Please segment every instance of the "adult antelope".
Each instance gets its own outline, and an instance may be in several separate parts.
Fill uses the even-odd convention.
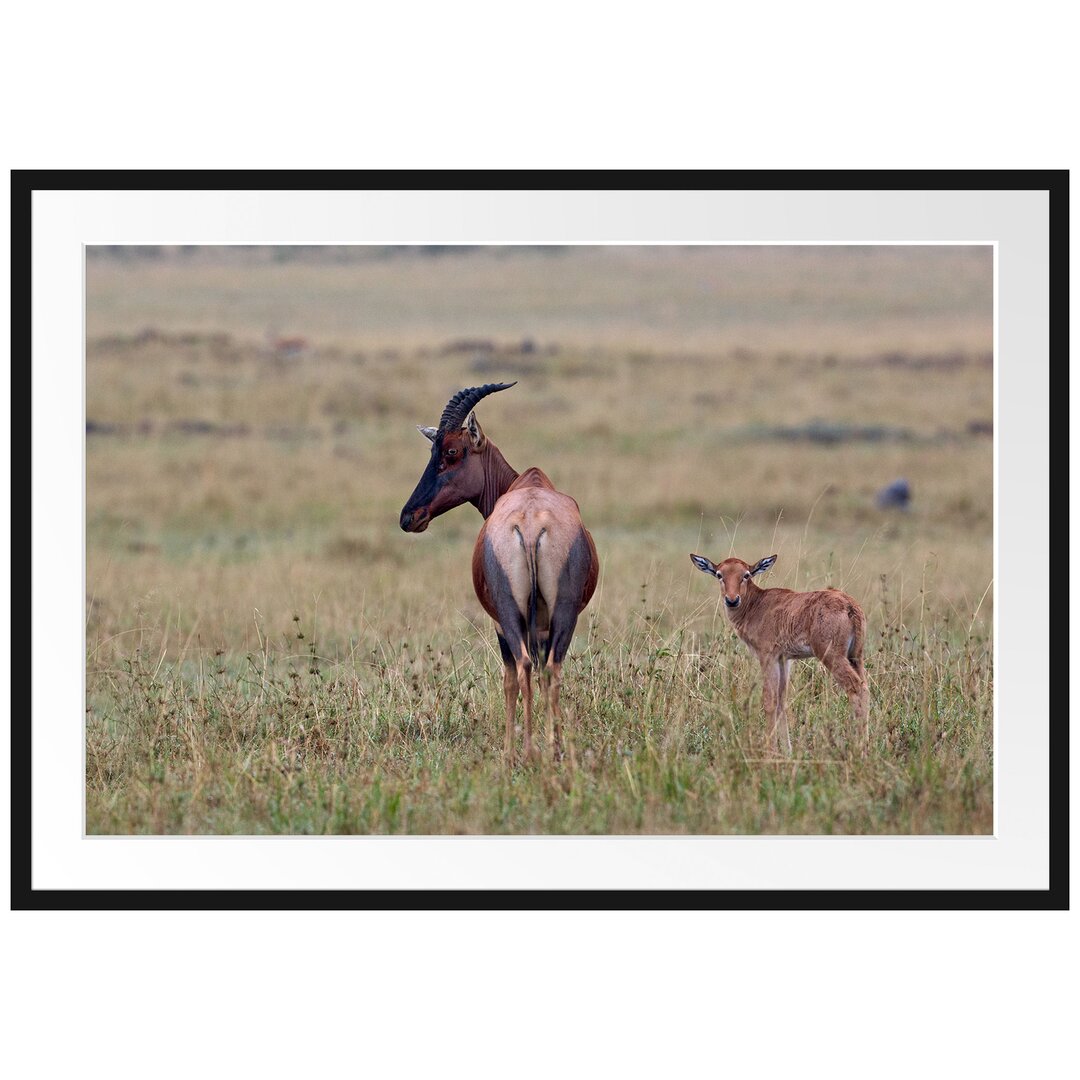
[[[473,408],[482,398],[516,384],[495,383],[461,390],[449,400],[437,428],[418,427],[432,444],[429,462],[399,518],[402,530],[422,533],[434,518],[466,502],[473,504],[485,519],[474,548],[472,563],[473,585],[481,605],[495,621],[503,661],[506,714],[505,754],[512,760],[514,723],[519,691],[523,699],[525,756],[528,761],[536,755],[532,740],[532,669],[538,668],[549,710],[548,742],[561,753],[559,693],[562,667],[579,615],[594,594],[599,564],[593,540],[583,525],[576,500],[556,490],[546,475],[535,467],[518,474],[480,428]]]
[[[779,588],[761,589],[752,579],[770,568],[778,557],[773,554],[751,565],[738,558],[730,558],[717,565],[701,555],[689,555],[696,567],[719,580],[727,615],[738,636],[747,644],[761,664],[764,682],[763,695],[771,750],[778,751],[777,726],[790,754],[792,749],[785,705],[791,660],[817,657],[848,696],[851,707],[854,735],[866,745],[869,741],[868,711],[869,695],[863,660],[866,619],[859,605],[851,596],[836,589],[802,592]]]

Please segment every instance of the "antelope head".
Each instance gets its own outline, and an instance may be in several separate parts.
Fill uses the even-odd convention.
[[[700,570],[717,578],[723,591],[725,606],[730,609],[738,608],[744,599],[753,577],[771,567],[778,558],[775,554],[762,559],[752,566],[739,558],[730,558],[718,565],[699,555],[691,554],[690,558]]]
[[[475,416],[474,406],[487,395],[506,389],[516,384],[495,383],[461,390],[450,399],[436,428],[422,426],[417,429],[432,443],[430,459],[411,496],[401,511],[400,526],[406,532],[423,532],[434,518],[466,502],[478,504],[483,494],[486,476],[485,457],[490,445]]]

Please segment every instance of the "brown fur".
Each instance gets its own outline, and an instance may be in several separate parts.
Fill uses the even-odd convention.
[[[514,537],[513,528],[519,526],[527,544],[534,543],[538,532],[544,529],[548,541],[542,549],[546,557],[541,566],[548,587],[540,590],[550,609],[557,595],[558,570],[564,564],[578,529],[584,531],[592,555],[589,575],[578,599],[579,611],[585,608],[593,594],[598,579],[599,563],[591,534],[582,527],[578,504],[573,498],[557,491],[544,473],[535,467],[520,475],[500,499],[482,527],[473,551],[472,568],[474,588],[482,606],[494,620],[498,618],[484,578],[483,556],[485,536],[492,536],[501,561],[514,562],[521,546]]]
[[[778,729],[790,754],[791,745],[785,701],[791,660],[817,657],[848,696],[852,711],[853,739],[864,746],[869,743],[869,693],[863,661],[866,621],[861,608],[852,597],[836,589],[802,592],[781,588],[762,589],[755,584],[752,577],[772,565],[776,555],[752,565],[734,557],[716,565],[700,556],[691,556],[700,569],[715,576],[721,584],[725,610],[735,631],[761,664],[764,682],[763,695],[770,745],[775,753],[778,749]]]

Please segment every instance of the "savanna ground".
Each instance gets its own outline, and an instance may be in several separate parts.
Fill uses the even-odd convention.
[[[988,249],[581,248],[552,250],[92,252],[87,264],[86,449],[86,817],[88,833],[764,833],[987,833],[992,831],[992,268]],[[450,394],[464,386],[517,378],[518,385],[477,407],[483,428],[518,471],[536,463],[579,502],[602,559],[600,587],[581,620],[564,673],[566,758],[505,767],[501,665],[493,629],[472,593],[468,559],[482,519],[469,505],[450,512],[419,537],[401,534],[396,519],[428,459],[428,445],[413,425],[435,423]],[[725,622],[717,587],[691,566],[687,553],[780,558],[762,585],[848,590],[867,612],[872,745],[867,756],[848,757],[845,700],[816,663],[795,664],[789,698],[794,757],[775,761],[766,753],[759,668]],[[915,493],[908,511],[877,509],[874,492],[903,475]],[[304,337],[304,347],[274,348],[273,337]]]

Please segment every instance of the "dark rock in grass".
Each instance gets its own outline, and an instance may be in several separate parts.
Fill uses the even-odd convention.
[[[905,478],[899,478],[880,490],[877,494],[876,499],[877,506],[882,509],[899,509],[906,510],[910,503],[912,496],[910,484]]]

